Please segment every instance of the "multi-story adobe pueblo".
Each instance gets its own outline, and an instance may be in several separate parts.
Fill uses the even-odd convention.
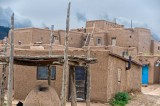
[[[141,84],[147,84],[160,83],[160,68],[159,64],[160,44],[152,38],[151,33],[149,29],[141,28],[123,28],[125,26],[103,20],[96,20],[92,21],[86,21],[86,27],[84,28],[71,29],[69,33],[69,55],[86,55],[88,47],[90,47],[91,53],[91,57],[97,58],[97,63],[91,66],[90,71],[91,69],[91,101],[107,101],[113,97],[116,92],[123,91],[133,91],[131,90],[141,91]],[[14,42],[15,48],[14,55],[39,56],[49,55],[50,38],[51,30],[47,29],[31,28],[26,28],[22,29],[14,29]],[[47,77],[45,74],[47,73],[46,66],[32,66],[14,65],[14,97],[17,99],[25,99],[29,92],[36,86],[40,84],[45,84]],[[86,90],[85,85],[86,75],[85,68],[77,66],[76,68],[77,94],[77,100],[84,100],[85,98]],[[65,30],[54,30],[54,35],[53,54],[63,54],[64,48],[64,40]],[[59,96],[61,95],[62,77],[62,66],[53,66],[52,73],[52,79],[51,86],[53,86],[57,92]],[[68,101],[70,97],[70,83],[68,79]],[[131,56],[132,60],[128,58]],[[10,39],[10,37],[7,38]]]

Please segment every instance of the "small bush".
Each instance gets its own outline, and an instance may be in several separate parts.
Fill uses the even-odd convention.
[[[120,92],[116,94],[111,102],[111,105],[114,106],[125,106],[128,102],[128,101],[130,98],[128,94],[129,93],[124,92]]]

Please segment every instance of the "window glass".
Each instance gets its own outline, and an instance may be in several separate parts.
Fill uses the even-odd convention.
[[[46,66],[38,66],[37,69],[37,79],[40,80],[47,80],[48,78],[48,67]],[[56,68],[57,67],[53,66],[51,68],[51,79],[54,80],[56,76]]]

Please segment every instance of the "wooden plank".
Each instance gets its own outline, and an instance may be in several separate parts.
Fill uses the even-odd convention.
[[[70,68],[70,72],[71,76],[70,74],[71,78],[71,106],[77,106],[77,103],[76,96],[77,98],[76,93],[76,87],[75,74],[75,67],[71,66]]]
[[[10,52],[9,67],[9,71],[8,80],[8,84],[7,99],[7,106],[12,106],[12,100],[13,86],[13,62],[14,58],[13,54],[14,50],[14,14],[13,12],[11,19],[11,29],[10,44]]]
[[[65,39],[65,43],[64,58],[64,63],[63,72],[62,87],[61,103],[61,106],[66,106],[66,98],[67,92],[66,94],[67,90],[67,77],[68,73],[67,75],[68,71],[68,42],[69,44],[68,40],[69,32],[69,28],[70,14],[70,8],[71,2],[69,2],[68,7],[67,15],[66,24],[66,28]]]

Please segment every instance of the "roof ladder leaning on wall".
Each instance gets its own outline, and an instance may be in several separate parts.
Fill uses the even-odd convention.
[[[85,41],[84,46],[89,46],[89,44],[92,37],[93,40],[93,33],[95,29],[95,22],[93,25],[92,33],[91,34],[87,33],[87,36]]]

